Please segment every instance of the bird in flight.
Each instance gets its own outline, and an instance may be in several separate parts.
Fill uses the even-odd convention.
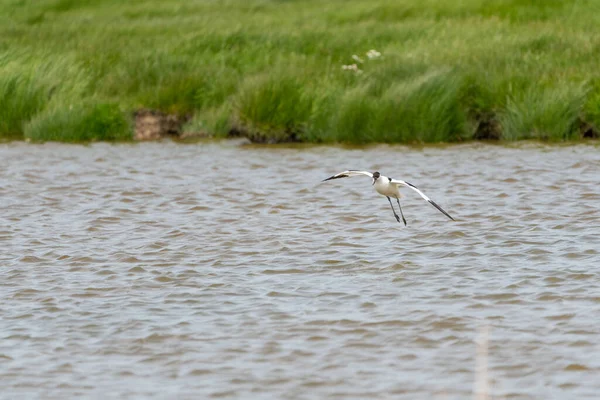
[[[432,205],[450,219],[455,220],[450,215],[437,204],[422,192],[415,186],[408,182],[401,180],[394,179],[381,175],[379,171],[373,173],[366,171],[352,170],[348,170],[332,176],[323,180],[323,182],[335,179],[343,178],[362,175],[368,176],[374,180],[372,184],[377,192],[382,195],[387,197],[395,217],[398,222],[400,222],[400,218],[397,214],[391,200],[392,197],[396,199],[402,216],[402,220],[405,226],[407,225],[406,219],[404,217],[400,204],[399,199],[401,196],[399,189],[400,186],[407,187],[417,192],[421,197]]]

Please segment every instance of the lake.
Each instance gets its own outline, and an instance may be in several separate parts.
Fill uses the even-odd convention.
[[[482,398],[531,399],[597,399],[600,387],[600,150],[594,145],[550,146],[529,143],[512,146],[473,144],[439,147],[374,146],[365,148],[248,146],[235,141],[182,144],[170,142],[114,145],[0,144],[0,364],[1,398],[280,399],[448,399]],[[375,192],[368,176],[319,182],[346,169],[365,169],[413,183],[454,217],[452,222],[406,187],[401,203],[409,226],[397,223],[386,199]]]

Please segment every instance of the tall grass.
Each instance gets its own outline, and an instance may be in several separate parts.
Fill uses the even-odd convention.
[[[238,129],[244,131],[247,136],[253,140],[263,142],[275,141],[298,140],[310,118],[312,109],[313,96],[309,88],[311,84],[293,76],[280,76],[276,75],[266,77],[256,82],[252,82],[240,91],[236,98],[235,109]]]
[[[41,0],[0,2],[0,138],[31,138],[37,140],[104,140],[131,137],[129,118],[137,108],[150,108],[187,117],[186,132],[222,136],[234,132],[262,142],[289,141],[366,143],[373,142],[456,142],[475,138],[572,140],[581,136],[581,127],[596,135],[600,124],[600,70],[596,67],[600,44],[600,3],[594,0],[467,0],[442,2],[433,0],[308,0],[300,2],[265,0],[189,1],[181,0],[120,2],[113,0]],[[382,55],[368,58],[367,51],[377,49]],[[120,113],[119,123],[105,122]],[[103,121],[91,128],[93,117]],[[76,129],[88,130],[76,136]]]
[[[78,102],[85,96],[89,82],[85,72],[70,56],[56,61],[47,55],[38,58],[22,53],[8,52],[0,55],[0,138],[22,138],[24,134],[24,128],[26,123],[40,113],[49,105],[56,101],[64,101],[68,99]]]
[[[41,87],[32,81],[31,76],[21,75],[17,73],[9,73],[5,72],[0,78],[0,137],[17,138],[23,136],[23,123],[31,118],[43,108],[47,101],[48,93],[48,89]]]
[[[72,105],[57,105],[37,115],[25,125],[24,132],[25,138],[34,141],[89,142],[96,141],[118,141],[131,140],[131,129],[130,122],[117,104],[89,102]]]
[[[537,139],[557,141],[564,140],[571,140],[577,138],[579,133],[577,122],[584,103],[585,93],[583,89],[564,87],[536,91],[532,88],[509,99],[505,108],[500,117],[500,121],[503,128],[503,138],[508,140],[523,139]]]

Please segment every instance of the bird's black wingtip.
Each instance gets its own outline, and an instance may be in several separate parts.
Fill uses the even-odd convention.
[[[347,177],[349,176],[347,175],[345,175],[341,174],[343,175],[334,175],[323,180],[320,182],[324,182],[329,180],[342,178]]]
[[[437,204],[434,201],[430,200],[429,199],[429,203],[432,205],[446,216],[450,219],[454,221],[456,220],[444,210]]]

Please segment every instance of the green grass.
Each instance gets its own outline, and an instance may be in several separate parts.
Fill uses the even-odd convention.
[[[88,79],[85,75],[85,71],[75,63],[73,57],[66,56],[59,60],[53,60],[48,55],[37,58],[22,51],[18,53],[12,52],[6,52],[0,55],[0,137],[15,138],[22,138],[24,133],[24,125],[42,111],[57,98],[63,97],[67,98],[80,99],[87,93]]]
[[[24,126],[24,136],[29,140],[38,142],[46,141],[81,142],[104,141],[122,141],[131,139],[131,131],[130,122],[117,104],[103,103],[95,103],[89,101],[83,104],[71,105],[58,105],[41,112]]]
[[[125,2],[114,0],[1,0],[0,5],[0,138],[75,141],[132,139],[131,117],[136,109],[149,108],[186,117],[185,132],[225,137],[233,133],[245,135],[257,142],[299,141],[321,143],[408,143],[459,142],[475,138],[534,139],[554,141],[573,140],[600,130],[600,70],[597,65],[600,48],[600,0],[457,0],[453,1],[415,0],[302,0],[140,0]],[[369,59],[366,54],[371,48],[381,52],[381,57]],[[355,63],[358,70],[341,68]]]
[[[544,90],[534,90],[530,88],[526,91],[508,99],[506,106],[499,118],[503,129],[503,137],[508,140],[523,139],[537,139],[558,141],[563,140],[572,140],[578,137],[577,125],[579,114],[582,109],[585,92],[575,88],[560,87]]]
[[[312,113],[313,95],[315,90],[310,88],[310,83],[298,73],[277,73],[264,77],[256,82],[250,82],[246,87],[242,88],[236,97],[234,109],[237,120],[234,124],[252,140],[258,142],[275,142],[289,140],[299,140],[301,135],[305,130]]]

